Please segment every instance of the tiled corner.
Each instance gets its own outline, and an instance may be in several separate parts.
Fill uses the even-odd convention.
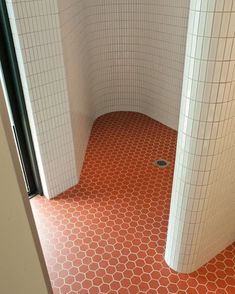
[[[136,0],[117,1],[95,0],[84,0],[84,4],[87,50],[89,57],[89,80],[93,111],[95,117],[111,111],[135,111],[143,113],[177,130],[178,124],[180,103],[182,86],[189,7],[189,1],[185,0],[176,1],[170,0],[150,1]]]
[[[17,1],[7,0],[8,8],[24,89],[28,111],[44,193],[47,197],[51,198],[67,188],[77,183],[81,170],[93,119],[102,114],[112,111],[124,110],[141,112],[175,129],[178,125],[180,98],[183,75],[184,56],[186,40],[189,5],[187,0],[176,1],[131,1],[81,0],[55,1],[37,0]]]
[[[66,77],[68,88],[68,94],[73,134],[73,138],[75,149],[76,164],[78,177],[80,176],[82,166],[93,121],[92,108],[92,103],[90,95],[89,80],[89,75],[88,71],[89,61],[87,47],[85,24],[85,19],[86,15],[84,11],[84,7],[83,0],[58,0],[58,5],[63,51],[64,63],[66,71]]]

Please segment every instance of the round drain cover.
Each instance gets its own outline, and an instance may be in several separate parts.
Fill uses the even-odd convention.
[[[156,160],[154,163],[154,165],[158,167],[163,168],[167,167],[169,165],[169,161],[162,159],[158,159],[160,160]]]

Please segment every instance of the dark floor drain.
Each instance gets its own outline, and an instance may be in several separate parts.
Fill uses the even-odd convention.
[[[162,159],[158,159],[160,160],[156,160],[154,163],[154,165],[160,168],[164,168],[168,166],[170,163],[169,161]]]

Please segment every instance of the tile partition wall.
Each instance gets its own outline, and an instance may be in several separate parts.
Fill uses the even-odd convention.
[[[123,110],[140,111],[176,129],[178,124],[179,108],[183,74],[184,56],[187,30],[188,0],[181,0],[175,4],[173,0],[162,1],[144,0],[135,1],[75,0],[55,0],[51,1],[41,0],[7,0],[8,8],[21,72],[23,79],[25,96],[45,195],[51,198],[77,182],[76,168],[79,176],[93,119],[102,114],[110,111]]]
[[[93,121],[92,115],[91,102],[89,91],[88,67],[89,63],[87,51],[87,47],[85,27],[85,14],[82,0],[58,0],[58,5],[60,21],[62,41],[64,52],[64,57],[67,80],[72,124],[77,170],[78,176],[80,174],[87,145]]]
[[[235,226],[234,222],[235,212],[235,118],[235,74],[234,70],[235,62],[235,1],[229,0],[219,1],[203,0],[192,0],[190,10],[184,79],[178,138],[177,154],[176,159],[168,234],[166,250],[166,261],[173,269],[183,272],[192,272],[209,260],[235,240]]]
[[[111,111],[129,110],[141,112],[175,129],[178,127],[179,110],[182,85],[189,6],[189,0],[124,0],[118,1],[96,0],[84,0],[86,20],[87,45],[89,56],[89,72],[92,103],[95,117]]]
[[[49,198],[54,196],[77,183],[77,178],[72,131],[71,127],[70,112],[64,66],[57,1],[38,0],[30,1],[7,0],[8,9],[20,70],[22,77],[27,109],[29,116],[36,153],[45,196]]]
[[[235,159],[234,138],[234,72],[234,5],[232,0],[177,1],[171,0],[125,0],[117,1],[95,0],[12,1],[7,0],[21,71],[23,77],[26,100],[45,192],[49,196],[54,196],[77,182],[76,171],[80,172],[92,120],[103,113],[120,110],[139,111],[175,129],[178,128],[179,107],[183,75],[183,66],[186,59],[176,162],[166,257],[168,264],[178,271],[189,272],[197,268],[233,241],[235,233],[232,216],[235,208],[233,199],[235,174],[232,167]],[[190,10],[186,58],[185,53],[188,14]],[[75,164],[74,148],[77,161],[77,170]]]

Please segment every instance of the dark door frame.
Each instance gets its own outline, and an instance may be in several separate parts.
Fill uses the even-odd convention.
[[[31,197],[37,194],[42,194],[43,192],[35,153],[29,121],[25,103],[25,101],[21,79],[17,59],[12,35],[6,4],[4,0],[0,0],[0,60],[4,78],[5,85],[12,114],[13,120],[13,131],[19,154],[29,196]]]

